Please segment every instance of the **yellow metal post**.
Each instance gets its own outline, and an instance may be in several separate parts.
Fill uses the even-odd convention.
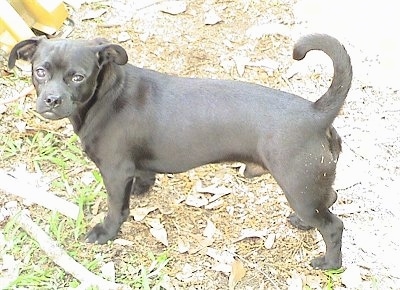
[[[29,38],[34,36],[34,34],[29,27],[25,22],[10,4],[5,0],[0,0],[0,48],[7,52],[9,52],[14,45],[21,40]]]
[[[68,16],[68,12],[62,0],[0,0],[0,48],[8,52],[17,42],[35,36],[31,29],[32,28],[49,35],[53,35],[62,27],[63,23]]]

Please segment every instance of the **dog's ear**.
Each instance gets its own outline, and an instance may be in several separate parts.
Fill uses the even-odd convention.
[[[118,45],[112,44],[103,44],[105,45],[101,45],[96,48],[99,62],[100,67],[101,66],[107,63],[112,62],[113,62],[119,65],[123,65],[127,63],[128,59],[127,53],[126,53],[125,49]]]
[[[33,56],[36,51],[38,45],[42,38],[38,37],[37,37],[29,39],[25,40],[24,40],[16,44],[11,50],[8,62],[8,66],[10,69],[14,67],[17,59],[22,59],[27,61],[31,61]]]

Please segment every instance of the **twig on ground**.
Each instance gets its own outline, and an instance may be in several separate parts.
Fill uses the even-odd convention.
[[[57,244],[54,240],[53,240],[36,224],[32,220],[25,212],[20,212],[14,215],[15,222],[35,240],[37,241],[40,247],[47,255],[51,260],[82,283],[80,288],[85,289],[95,286],[102,290],[108,290],[131,289],[129,286],[108,281],[96,275],[77,262],[72,258],[61,248]]]
[[[38,188],[27,183],[20,179],[14,177],[8,173],[0,170],[0,189],[6,193],[18,196],[29,200],[37,204],[52,210],[58,211],[66,216],[71,218],[75,220],[78,218],[79,211],[79,207],[77,205],[67,201],[45,190]]]

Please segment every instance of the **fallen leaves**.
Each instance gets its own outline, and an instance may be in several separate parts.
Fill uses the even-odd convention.
[[[233,250],[221,250],[209,247],[208,249],[207,247],[206,255],[214,259],[216,263],[212,266],[213,270],[222,272],[226,274],[230,273],[232,269],[232,264],[234,261],[234,255],[235,255]]]
[[[210,239],[213,237],[217,230],[216,227],[212,221],[208,219],[207,222],[207,224],[203,232],[203,236]]]
[[[223,186],[214,185],[206,187],[201,186],[203,185],[199,181],[189,194],[186,199],[185,204],[189,206],[198,207],[196,208],[204,207],[208,209],[212,209],[220,207],[222,205],[222,201],[220,201],[220,198],[233,192],[232,190]],[[209,198],[205,195],[207,194],[211,195]]]
[[[136,208],[132,210],[131,209],[130,215],[133,216],[134,220],[136,221],[140,221],[144,220],[145,217],[151,212],[152,212],[159,208],[155,206],[151,206],[153,207],[142,207]]]
[[[160,242],[167,247],[169,245],[167,232],[164,227],[161,223],[159,219],[148,219],[148,224],[150,227],[150,232],[153,237],[155,237],[156,240]]]
[[[168,14],[175,15],[180,14],[186,11],[187,7],[187,5],[185,1],[164,1],[166,2],[161,2],[159,5],[159,9],[160,11]]]
[[[199,208],[204,206],[208,204],[209,202],[206,196],[204,195],[199,193],[193,192],[189,194],[186,199],[185,202],[186,205]]]
[[[181,271],[177,273],[176,278],[181,281],[184,282],[191,282],[198,281],[203,279],[205,275],[203,268],[199,266],[194,266],[188,263],[186,263],[183,267]]]
[[[346,269],[341,275],[341,281],[347,288],[352,289],[358,289],[360,286],[362,282],[361,272],[359,267],[358,266],[353,264],[354,265],[349,265]]]
[[[269,229],[267,228],[266,228],[262,230],[257,230],[250,228],[246,228],[242,229],[241,234],[238,239],[237,239],[233,242],[238,242],[245,239],[250,238],[259,238],[263,240],[264,242],[264,246],[267,250],[272,248],[275,241],[276,235],[273,233],[269,233]]]
[[[236,65],[237,72],[239,76],[243,76],[245,69],[246,66],[251,67],[260,67],[262,68],[270,75],[279,68],[279,63],[271,59],[266,58],[261,60],[255,61],[251,61],[249,57],[245,56],[237,55],[239,56],[234,56],[233,59]]]
[[[100,269],[101,273],[103,278],[107,279],[108,281],[115,282],[116,273],[115,268],[115,262],[114,264],[113,260],[102,265]]]
[[[232,266],[231,273],[228,280],[229,290],[233,290],[238,282],[245,276],[246,272],[246,270],[241,260],[235,259],[233,260]]]
[[[217,12],[213,9],[212,9],[205,13],[204,18],[204,23],[207,25],[214,25],[222,21],[222,19]]]
[[[212,258],[216,261],[212,268],[213,270],[222,272],[229,276],[228,282],[229,290],[233,290],[238,282],[245,276],[246,272],[245,266],[241,260],[235,257],[234,250],[220,250],[213,248],[208,248],[206,254]]]

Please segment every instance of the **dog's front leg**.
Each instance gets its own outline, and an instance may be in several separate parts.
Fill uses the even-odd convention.
[[[86,237],[86,242],[103,244],[110,240],[115,238],[123,222],[126,221],[129,215],[129,205],[130,197],[134,180],[135,167],[133,162],[129,160],[120,160],[120,162],[115,162],[111,163],[103,162],[108,165],[104,168],[100,168],[107,191],[108,195],[108,212],[103,222],[98,224],[90,230]]]

